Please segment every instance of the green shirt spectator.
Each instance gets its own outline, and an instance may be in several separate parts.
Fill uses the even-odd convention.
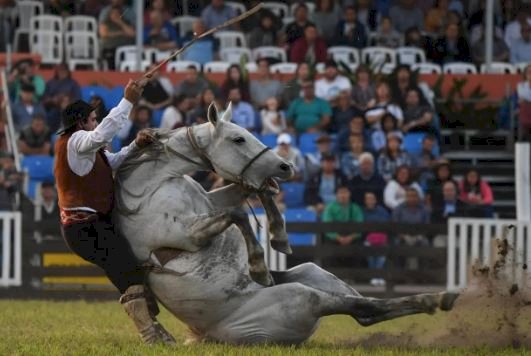
[[[289,107],[287,117],[290,124],[299,133],[304,133],[324,131],[330,123],[330,119],[332,112],[330,105],[325,100],[315,97],[314,83],[311,81],[306,81],[301,84],[303,94],[303,98],[297,98]]]
[[[30,58],[19,61],[16,65],[15,65],[8,78],[10,98],[14,101],[18,101],[20,91],[23,83],[33,85],[35,90],[34,95],[36,100],[40,100],[44,93],[46,84],[43,77],[34,73],[35,65],[34,61]]]
[[[347,186],[339,186],[336,192],[336,200],[328,204],[323,212],[322,221],[325,222],[363,222],[364,218],[362,209],[356,204],[351,202],[351,195]],[[326,233],[326,239],[337,242],[340,245],[348,245],[362,236],[358,233],[345,234],[331,233]]]

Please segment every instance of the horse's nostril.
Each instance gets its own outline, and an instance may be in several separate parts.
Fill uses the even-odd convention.
[[[290,169],[290,165],[286,163],[281,163],[279,167],[282,171],[289,171]]]

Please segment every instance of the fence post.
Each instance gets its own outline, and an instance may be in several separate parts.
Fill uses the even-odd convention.
[[[530,186],[531,182],[530,175],[530,144],[527,142],[518,142],[515,146],[515,171],[516,205],[516,213],[518,221],[531,221],[531,191]]]

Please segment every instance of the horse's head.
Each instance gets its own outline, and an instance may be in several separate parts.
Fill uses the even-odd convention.
[[[230,102],[226,110],[220,118],[216,108],[212,103],[208,111],[208,119],[214,128],[212,136],[212,140],[206,149],[207,154],[213,166],[218,174],[227,180],[236,182],[254,190],[268,190],[278,192],[278,186],[273,178],[287,179],[293,176],[294,172],[292,165],[271,150],[245,129],[231,122],[232,114],[232,106]]]

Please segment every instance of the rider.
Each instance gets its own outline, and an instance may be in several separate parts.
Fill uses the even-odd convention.
[[[131,151],[148,145],[154,140],[147,130],[140,131],[133,142],[116,153],[111,153],[105,150],[106,145],[110,143],[113,137],[127,121],[132,107],[140,98],[146,81],[135,82],[130,80],[125,89],[124,97],[98,125],[94,108],[85,102],[80,100],[69,105],[62,113],[62,127],[57,133],[59,137],[55,145],[56,156],[54,173],[57,182],[62,234],[70,249],[85,260],[100,266],[122,295],[120,301],[135,324],[144,342],[151,343],[159,341],[167,343],[176,343],[173,338],[156,320],[158,309],[151,293],[144,289],[144,279],[145,273],[134,256],[126,239],[115,231],[111,217],[114,195],[114,185],[112,172],[117,169]]]

